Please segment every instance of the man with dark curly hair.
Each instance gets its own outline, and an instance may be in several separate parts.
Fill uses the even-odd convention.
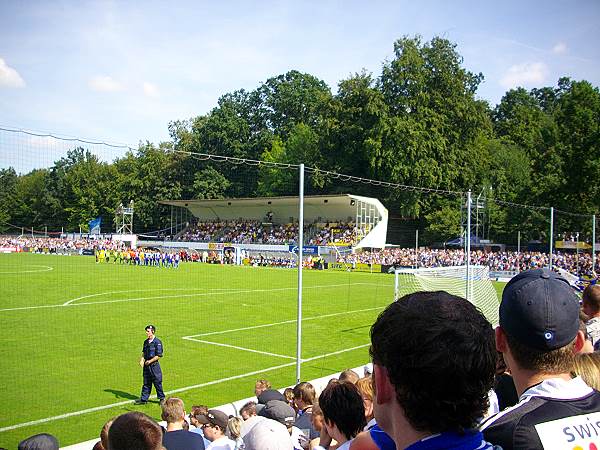
[[[394,441],[397,449],[493,449],[475,428],[479,419],[483,417],[488,407],[488,392],[492,387],[496,364],[496,356],[493,328],[481,312],[465,299],[440,291],[409,294],[388,306],[379,316],[371,329],[371,356],[373,361],[374,399],[374,412],[377,423]]]

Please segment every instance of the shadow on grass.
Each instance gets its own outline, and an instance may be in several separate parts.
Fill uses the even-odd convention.
[[[112,389],[105,389],[104,391],[112,394],[118,399],[129,399],[134,400],[138,398],[139,398],[139,396],[128,392]]]

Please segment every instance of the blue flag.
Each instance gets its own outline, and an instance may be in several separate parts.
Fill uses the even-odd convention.
[[[102,217],[98,217],[98,218],[92,220],[88,223],[89,227],[89,233],[92,234],[100,234],[101,218]]]

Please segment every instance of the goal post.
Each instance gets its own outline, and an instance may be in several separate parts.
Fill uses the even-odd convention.
[[[442,290],[454,295],[466,298],[467,282],[469,285],[469,296],[468,300],[476,306],[495,327],[499,322],[498,310],[499,300],[496,291],[489,277],[489,270],[487,266],[469,266],[467,275],[467,266],[443,267],[414,269],[404,268],[394,270],[395,277],[394,286],[395,298],[398,299],[405,295],[419,291],[435,291]]]

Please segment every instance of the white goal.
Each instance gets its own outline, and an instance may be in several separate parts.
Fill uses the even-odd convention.
[[[405,295],[418,291],[433,291],[442,290],[454,295],[466,298],[477,307],[494,326],[498,325],[499,321],[498,311],[499,301],[496,291],[489,277],[489,269],[485,266],[469,266],[468,275],[466,266],[454,266],[450,267],[425,268],[417,269],[395,269],[395,299],[400,298]]]

